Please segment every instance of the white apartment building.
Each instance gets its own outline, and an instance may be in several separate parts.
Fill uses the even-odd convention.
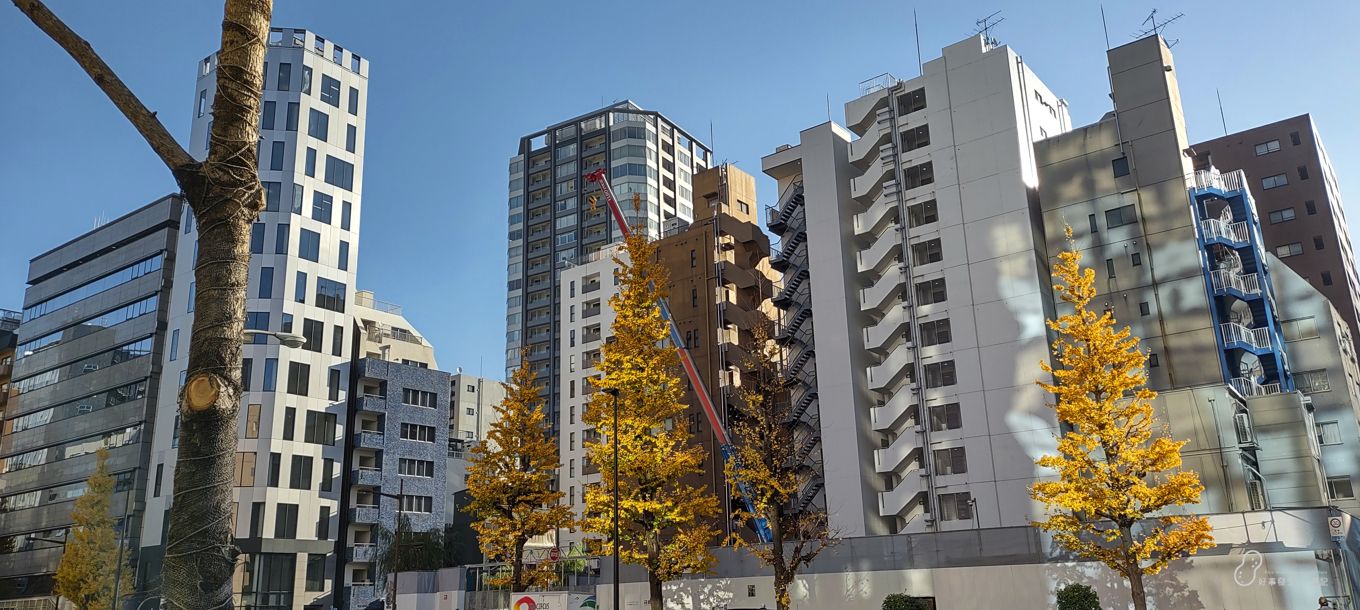
[[[771,261],[791,281],[809,282],[806,307],[785,305],[785,335],[800,334],[816,349],[811,375],[801,379],[794,401],[814,389],[820,408],[824,455],[827,506],[834,527],[847,536],[1023,525],[1039,515],[1027,489],[1040,474],[1032,462],[1054,446],[1055,422],[1043,391],[1035,385],[1040,362],[1047,359],[1045,288],[1048,281],[1032,205],[1037,180],[1032,142],[1070,128],[1066,105],[1039,80],[1015,51],[975,36],[945,48],[942,56],[924,64],[924,74],[908,81],[883,76],[845,106],[847,128],[830,122],[802,131],[797,145],[783,146],[763,159],[763,170],[779,182],[780,201],[767,211],[769,224],[781,237],[780,255]]]
[[[617,244],[582,258],[580,263],[561,269],[558,296],[562,306],[562,314],[559,321],[561,332],[559,359],[562,364],[558,382],[562,390],[558,425],[560,465],[557,487],[565,494],[563,501],[572,509],[575,519],[585,517],[585,486],[601,481],[597,467],[589,465],[584,445],[587,439],[594,439],[598,433],[581,420],[590,400],[587,380],[599,373],[595,367],[602,357],[602,348],[611,335],[615,314],[608,302],[620,290],[614,280],[617,266],[612,257],[622,255]],[[564,547],[584,539],[583,531],[558,532],[558,543]]]
[[[455,371],[451,379],[451,405],[449,437],[452,445],[454,441],[461,444],[476,443],[485,439],[490,428],[499,418],[496,408],[505,398],[505,391],[500,381],[466,373],[460,368]]]
[[[358,258],[368,60],[305,29],[274,29],[268,39],[259,149],[261,179],[266,190],[266,207],[253,228],[246,312],[248,329],[303,335],[305,345],[293,349],[263,335],[255,335],[244,347],[243,376],[246,385],[240,412],[233,513],[236,542],[244,556],[236,582],[238,605],[296,608],[328,602],[332,592],[341,486],[335,482],[345,449],[346,391],[341,368],[349,361],[355,311],[352,295]],[[168,329],[171,345],[165,362],[160,397],[177,397],[188,358],[174,358],[176,342],[185,354],[193,319],[193,273],[197,235],[193,223],[187,218],[176,256],[186,264],[176,265]],[[177,410],[164,404],[157,414],[151,464],[168,493],[147,493],[143,544],[158,553],[164,536],[177,451]],[[198,63],[189,151],[202,159],[206,153],[218,64],[215,54]],[[143,573],[159,574],[158,562]]]

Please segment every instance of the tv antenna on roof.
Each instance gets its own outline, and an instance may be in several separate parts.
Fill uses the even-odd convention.
[[[975,21],[976,28],[973,33],[975,35],[981,34],[985,45],[989,48],[995,47],[999,45],[998,40],[992,36],[992,29],[1004,21],[1004,17],[997,18],[1001,11],[999,10],[981,19]]]
[[[1141,25],[1146,26],[1150,26],[1134,34],[1132,38],[1139,39],[1151,34],[1153,34],[1165,37],[1163,31],[1167,26],[1183,17],[1184,13],[1179,13],[1168,19],[1164,20],[1159,23],[1156,16],[1157,10],[1155,7]],[[1167,44],[1168,48],[1174,47],[1179,41],[1179,39],[1167,39]]]

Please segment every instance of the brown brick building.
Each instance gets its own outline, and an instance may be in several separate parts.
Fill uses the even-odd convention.
[[[739,370],[753,342],[751,332],[754,311],[774,312],[769,302],[778,274],[769,267],[770,242],[758,225],[755,178],[731,165],[721,165],[694,174],[692,184],[695,204],[693,224],[670,227],[658,244],[658,256],[669,271],[670,310],[720,417],[725,418],[736,397],[732,386],[740,377]],[[723,473],[723,459],[716,435],[691,387],[686,396],[687,422],[694,442],[705,447],[708,455],[702,479],[727,507],[733,506]],[[726,518],[718,527],[729,534]]]
[[[1192,149],[1201,160],[1206,160],[1221,171],[1244,170],[1256,205],[1266,246],[1329,299],[1351,327],[1351,335],[1359,349],[1360,288],[1337,178],[1310,115],[1305,114],[1194,145]]]

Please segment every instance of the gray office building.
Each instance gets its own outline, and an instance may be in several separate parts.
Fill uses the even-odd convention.
[[[559,308],[557,278],[561,266],[588,260],[622,236],[595,184],[584,180],[591,172],[604,168],[629,223],[643,226],[655,237],[659,237],[662,223],[673,218],[693,221],[692,175],[712,165],[711,150],[661,114],[625,101],[555,124],[520,139],[518,153],[509,162],[509,206],[506,361],[507,374],[520,366],[522,353],[536,370],[549,406],[549,420],[556,429],[559,387],[558,334]],[[635,212],[632,205],[635,194],[639,209]]]
[[[31,260],[0,445],[0,604],[0,608],[26,609],[49,606],[53,580],[70,526],[73,500],[85,492],[85,481],[95,469],[97,449],[108,449],[108,468],[118,481],[112,503],[118,520],[120,539],[136,572],[143,494],[148,484],[164,484],[147,469],[162,356],[165,349],[166,307],[171,291],[177,239],[185,204],[177,196],[168,196],[91,231]],[[135,581],[134,574],[119,574],[120,587],[129,591]]]

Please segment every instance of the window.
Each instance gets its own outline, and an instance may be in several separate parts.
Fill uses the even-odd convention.
[[[1282,333],[1286,342],[1291,342],[1306,339],[1315,338],[1319,336],[1315,320],[1315,317],[1308,317],[1298,318],[1282,321]]]
[[[299,230],[299,256],[304,259],[314,262],[319,262],[319,248],[320,234],[304,228]]]
[[[260,275],[257,294],[257,298],[267,299],[272,297],[273,273],[275,268],[271,267],[262,267]]]
[[[278,211],[281,201],[281,183],[265,181],[262,185],[266,193],[266,211]]]
[[[300,108],[300,104],[296,102],[288,102],[285,120],[285,129],[288,131],[297,131],[298,127]]]
[[[294,298],[297,303],[305,303],[308,280],[306,272],[298,271],[296,275],[295,288],[295,293]]]
[[[1313,236],[1313,244],[1316,250],[1323,250],[1325,246],[1324,239],[1320,236]]]
[[[1150,306],[1148,302],[1139,302],[1139,311],[1141,316],[1146,316],[1150,315]]]
[[[1342,443],[1339,422],[1334,421],[1328,422],[1318,422],[1317,427],[1318,443],[1321,445],[1338,445]]]
[[[256,452],[236,452],[234,463],[234,485],[238,487],[250,487],[254,485],[255,480]]]
[[[207,105],[206,90],[201,90],[198,97],[196,117],[202,117],[206,113]]]
[[[304,441],[310,443],[329,446],[334,446],[336,439],[336,414],[310,410],[306,412],[305,420]]]
[[[262,391],[268,392],[272,392],[276,390],[276,383],[278,363],[278,358],[266,358],[263,374],[263,378]]]
[[[348,90],[348,103],[347,110],[349,114],[357,116],[359,104],[359,92],[357,88],[349,87]]]
[[[944,319],[920,323],[921,341],[922,346],[931,346],[951,342],[952,338],[949,319]]]
[[[339,369],[333,368],[328,370],[328,400],[334,402],[340,400],[341,374]]]
[[[1324,271],[1320,273],[1322,284],[1325,286],[1329,286],[1333,285],[1333,277],[1329,271]]]
[[[1114,263],[1114,259],[1106,259],[1107,277],[1112,278],[1116,277],[1116,268]]]
[[[271,153],[269,169],[275,171],[280,171],[284,169],[284,164],[286,153],[286,143],[282,141],[276,141],[271,143]]]
[[[349,260],[350,256],[349,249],[349,242],[345,240],[341,240],[339,243],[337,267],[341,270],[348,270],[349,266]]]
[[[404,512],[425,513],[432,513],[433,501],[432,497],[428,496],[402,495],[400,503],[400,510]]]
[[[1308,171],[1307,166],[1297,166],[1297,171],[1298,177],[1300,181],[1307,180],[1309,179],[1309,175]]]
[[[307,554],[305,591],[312,592],[325,591],[326,554]],[[318,539],[326,540],[329,536],[322,536],[322,528],[324,523],[328,531],[329,517],[329,507],[322,506],[321,511],[321,517],[318,521]]]
[[[955,385],[957,380],[954,360],[949,360],[940,362],[925,364],[926,388],[936,388]]]
[[[244,438],[250,439],[254,439],[259,437],[262,404],[249,404],[247,408]]]
[[[346,288],[345,284],[322,278],[317,278],[314,304],[319,307],[340,313],[344,313],[346,297]]]
[[[353,190],[354,169],[353,164],[327,154],[326,163],[326,171],[324,179],[326,183],[351,191]]]
[[[290,90],[291,74],[291,63],[280,63],[277,75],[276,85],[276,89],[282,91],[286,91]]]
[[[1106,228],[1114,228],[1136,223],[1137,221],[1134,205],[1131,204],[1105,211]]]
[[[962,474],[967,472],[966,452],[964,447],[956,447],[952,448],[938,449],[933,451],[933,458],[936,474],[941,475]]]
[[[303,205],[304,194],[304,190],[303,186],[295,183],[293,186],[291,212],[295,214],[301,214]]]
[[[917,305],[925,305],[947,301],[947,291],[944,277],[917,283],[915,286]]]
[[[933,199],[924,202],[911,205],[907,208],[909,224],[912,228],[936,222],[938,221],[938,208],[937,201]]]
[[[356,152],[357,142],[357,129],[355,125],[346,125],[346,134],[345,147],[346,151],[353,153]]]
[[[1276,175],[1267,177],[1262,179],[1262,186],[1263,190],[1268,190],[1279,187],[1284,186],[1288,184],[1288,180],[1286,174],[1278,174]]]
[[[317,152],[314,148],[307,147],[306,152],[304,172],[306,176],[315,177],[316,173],[316,166]]]
[[[270,458],[268,481],[267,485],[270,487],[277,487],[279,483],[281,464],[281,454],[272,451]]]
[[[939,494],[940,521],[968,520],[973,519],[973,501],[969,492]]]
[[[313,198],[312,213],[311,215],[312,219],[323,223],[330,224],[332,216],[333,198],[329,195],[318,191],[314,191]]]
[[[300,89],[301,93],[309,95],[312,93],[312,89],[313,71],[311,67],[303,65],[302,67]]]
[[[251,507],[250,536],[252,537],[259,538],[263,536],[265,506],[265,502],[253,502]],[[166,522],[168,525],[168,518]]]
[[[1296,131],[1290,132],[1291,145],[1297,146],[1301,144],[1300,132]]]
[[[290,224],[278,224],[276,227],[275,254],[287,254],[289,249],[289,244]]]
[[[352,203],[349,201],[342,201],[341,220],[341,228],[344,230],[351,230]]]
[[[289,374],[287,382],[287,393],[295,395],[304,396],[308,395],[310,370],[310,364],[295,362],[289,362]]]
[[[1142,266],[1141,253],[1137,252],[1132,252],[1130,258],[1131,266]]]
[[[249,330],[259,330],[264,331],[269,329],[270,314],[267,312],[247,312],[245,324],[245,328]],[[264,344],[268,341],[266,335],[256,333],[251,335],[250,342],[254,344]]]
[[[401,458],[399,461],[399,473],[400,475],[430,478],[434,477],[434,462],[430,461],[413,459]]]
[[[327,141],[329,130],[329,115],[322,111],[315,109],[310,109],[309,115],[308,135],[323,142]]]
[[[1302,244],[1298,242],[1295,242],[1279,246],[1275,249],[1276,255],[1281,259],[1302,254],[1303,250]]]
[[[437,407],[437,393],[407,388],[403,388],[403,404],[431,408]]]
[[[950,403],[941,405],[934,405],[929,407],[929,424],[932,431],[940,431],[957,429],[961,428],[961,412],[959,403]]]
[[[1309,215],[1315,215],[1317,211],[1315,203],[1313,200],[1308,200],[1304,202],[1305,204],[1306,213]]]
[[[933,183],[933,163],[928,161],[919,165],[909,167],[904,170],[903,174],[906,182],[903,188],[910,189],[915,188]]]
[[[898,105],[898,112],[903,115],[926,108],[926,98],[924,88],[919,88],[899,95],[897,99]]]
[[[323,74],[321,81],[321,89],[319,94],[321,101],[339,109],[340,99],[340,83],[338,80]]]
[[[294,455],[291,462],[289,488],[292,489],[307,490],[311,489],[312,470],[313,458],[309,456]]]
[[[334,464],[334,460],[329,458],[323,458],[323,466],[321,476],[320,492],[329,492],[333,491]]]
[[[343,343],[344,329],[342,325],[333,325],[332,342],[332,355],[337,357],[342,356],[343,352],[344,342]]]
[[[262,254],[264,250],[265,223],[256,222],[252,225],[250,241],[250,252],[253,254]]]
[[[292,539],[296,538],[296,534],[298,511],[298,505],[294,504],[280,503],[276,505],[276,515],[274,535],[275,539]]]
[[[1330,499],[1351,499],[1355,497],[1351,480],[1348,476],[1339,476],[1337,477],[1328,477],[1327,482],[1328,491]]]
[[[281,331],[285,333],[289,333],[293,332],[293,315],[288,313],[282,314]]]
[[[303,349],[319,353],[321,353],[324,330],[324,325],[320,320],[303,319],[302,333],[304,340]]]
[[[756,585],[747,585],[747,597],[756,597]]]
[[[1272,224],[1275,224],[1292,220],[1296,217],[1295,212],[1293,207],[1288,207],[1283,209],[1270,212],[1268,216],[1269,220]]]
[[[284,413],[284,417],[281,431],[283,440],[294,440],[296,422],[296,407],[286,407]]]
[[[1147,357],[1147,368],[1159,368],[1159,359],[1158,354],[1154,353],[1149,353]]]
[[[1113,174],[1115,178],[1126,176],[1130,174],[1130,166],[1127,156],[1123,156],[1112,160],[1112,166]]]
[[[1328,391],[1330,390],[1330,383],[1325,369],[1302,371],[1294,373],[1294,379],[1296,387],[1299,391],[1309,394]]]
[[[918,265],[923,265],[941,261],[943,257],[941,240],[937,238],[928,241],[912,244],[911,248],[913,264]]]
[[[1258,144],[1255,147],[1255,152],[1256,156],[1260,156],[1275,152],[1280,150],[1280,141],[1276,139],[1270,141]]]
[[[408,423],[401,423],[400,433],[401,439],[422,442],[428,442],[433,443],[435,440],[435,427]]]
[[[178,349],[180,329],[174,329],[172,332],[169,351],[169,360],[172,361],[176,360]]]
[[[160,497],[162,492],[163,467],[163,463],[157,463],[154,478],[153,497]]]

